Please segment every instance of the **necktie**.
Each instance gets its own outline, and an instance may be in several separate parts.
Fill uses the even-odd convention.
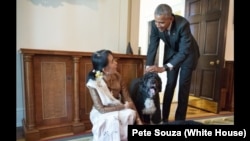
[[[165,32],[166,41],[170,46],[170,39],[169,34],[167,29]]]

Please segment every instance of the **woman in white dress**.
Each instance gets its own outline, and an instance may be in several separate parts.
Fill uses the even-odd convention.
[[[90,113],[90,118],[92,125],[93,141],[127,141],[127,131],[128,125],[139,124],[137,125],[142,125],[141,119],[139,117],[134,104],[131,99],[127,88],[125,84],[122,80],[121,75],[117,71],[117,63],[112,54],[111,50],[100,50],[92,54],[91,60],[92,59],[93,70],[90,71],[87,78],[87,82],[86,86],[88,87],[93,103],[93,107]]]

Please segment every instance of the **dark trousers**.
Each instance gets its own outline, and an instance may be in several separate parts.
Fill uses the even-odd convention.
[[[178,77],[178,73],[180,69],[179,83],[178,102],[177,108],[175,114],[175,120],[184,120],[186,119],[186,115],[188,103],[189,93],[191,84],[192,74],[193,69],[189,68],[176,68],[170,71],[167,71],[167,82],[164,94],[163,101],[162,118],[164,122],[167,122],[169,117],[170,109],[177,81]]]

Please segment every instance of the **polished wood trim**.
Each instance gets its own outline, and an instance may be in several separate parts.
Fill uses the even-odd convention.
[[[35,49],[21,48],[19,51],[19,53],[24,54],[28,54],[32,55],[37,54],[38,56],[38,54],[42,55],[42,54],[46,55],[50,54],[51,55],[64,55],[69,56],[67,55],[76,56],[80,56],[78,57],[85,56],[91,56],[93,52],[89,52],[75,51],[58,50],[54,50],[40,49]],[[137,55],[127,54],[117,53],[113,52],[114,56],[120,58],[129,58],[134,59],[132,58],[139,59],[137,58],[141,59],[145,59],[146,56],[144,55]]]
[[[222,89],[225,89],[226,93],[224,98],[225,100],[225,105],[224,107],[220,107],[224,110],[234,111],[234,61],[226,61],[225,64],[225,68],[223,69],[224,73],[223,71],[224,76],[222,84]]]
[[[79,63],[80,57],[73,57],[74,67],[74,89],[73,87],[74,91],[74,124],[80,123],[78,122],[80,121],[79,114],[79,72],[80,74],[79,69]]]
[[[221,81],[221,93],[220,106],[221,110],[232,111],[234,111],[234,61],[225,61],[225,66],[222,71],[223,71],[223,75]]]
[[[23,56],[24,72],[24,88],[25,98],[26,106],[25,104],[26,112],[26,121],[27,125],[26,126],[29,130],[33,129],[35,125],[34,120],[35,115],[34,108],[34,83],[32,77],[33,79],[33,55],[28,55],[30,54]]]

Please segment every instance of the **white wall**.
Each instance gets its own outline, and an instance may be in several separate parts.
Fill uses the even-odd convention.
[[[126,49],[128,41],[128,7],[129,1],[119,0],[16,0],[16,35],[17,39],[16,50],[16,100],[16,114],[17,112],[16,123],[16,127],[22,126],[22,120],[24,116],[24,109],[21,74],[20,55],[18,51],[21,48],[44,49],[79,51],[90,51],[90,52],[105,48],[120,53],[126,53]]]
[[[228,20],[227,35],[226,43],[225,56],[225,60],[228,61],[234,61],[234,0],[230,0],[229,7],[229,15]]]

